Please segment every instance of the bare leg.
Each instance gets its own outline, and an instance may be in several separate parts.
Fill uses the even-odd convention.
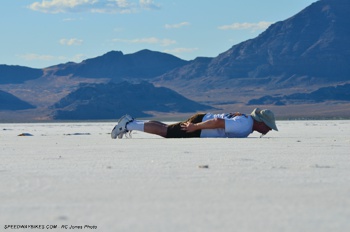
[[[144,132],[161,136],[165,138],[167,134],[167,124],[162,123],[158,121],[149,121],[144,123]]]

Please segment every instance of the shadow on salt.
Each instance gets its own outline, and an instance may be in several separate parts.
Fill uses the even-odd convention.
[[[72,136],[85,135],[92,135],[89,133],[70,133],[68,134],[63,134],[66,136]]]

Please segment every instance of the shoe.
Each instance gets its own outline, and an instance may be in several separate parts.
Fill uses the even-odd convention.
[[[120,140],[123,136],[123,135],[129,132],[130,135],[131,131],[130,132],[126,129],[126,125],[134,120],[130,115],[125,115],[118,120],[118,124],[114,127],[111,133],[111,137],[112,139],[116,139],[118,137]]]

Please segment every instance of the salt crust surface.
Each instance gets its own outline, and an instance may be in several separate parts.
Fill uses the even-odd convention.
[[[270,231],[312,231],[339,232],[350,231],[350,121],[278,121],[279,132],[271,132],[265,137],[260,139],[258,134],[254,133],[247,139],[166,139],[140,132],[133,133],[133,139],[112,140],[109,135],[114,123],[88,123],[0,124],[0,232],[7,225],[97,225],[97,231],[105,232],[130,231],[175,231]],[[34,136],[16,136],[22,133],[29,133]]]

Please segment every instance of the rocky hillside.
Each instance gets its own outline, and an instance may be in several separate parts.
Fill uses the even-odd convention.
[[[5,111],[12,110],[20,110],[31,109],[35,108],[34,106],[22,100],[11,94],[0,90],[0,110],[7,110]]]
[[[319,0],[289,19],[275,23],[256,38],[243,42],[235,46],[211,60],[198,60],[163,75],[156,81],[167,86],[175,86],[181,89],[180,82],[192,82],[196,79],[212,78],[216,79],[211,88],[221,87],[223,82],[235,80],[234,85],[247,85],[268,88],[288,88],[297,85],[321,85],[350,80],[350,67],[349,63],[350,57],[350,26],[350,0]]]
[[[147,111],[170,112],[192,112],[212,109],[212,107],[197,103],[190,100],[169,89],[162,87],[155,87],[147,82],[142,82],[138,84],[131,84],[127,82],[122,82],[117,84],[113,83],[81,86],[79,89],[73,92],[52,106],[54,119],[81,119],[115,119],[127,113],[137,117],[153,116]]]
[[[255,78],[273,76],[283,76],[286,80],[293,76],[301,76],[316,77],[326,81],[343,80],[349,80],[350,68],[349,64],[350,50],[349,42],[350,38],[350,1],[346,0],[321,0],[313,4],[294,16],[284,21],[278,22],[272,25],[258,37],[235,46],[226,52],[220,55],[211,62],[208,66],[207,75],[212,76],[220,76],[233,78],[248,77],[253,77]]]

